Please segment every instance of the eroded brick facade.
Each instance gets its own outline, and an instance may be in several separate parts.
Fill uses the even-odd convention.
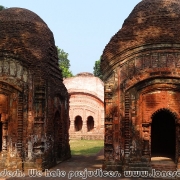
[[[70,139],[74,138],[83,139],[104,139],[104,85],[102,81],[98,78],[93,76],[93,74],[89,73],[80,73],[75,76],[76,77],[67,78],[63,81],[67,89],[70,96],[70,109],[69,113],[70,117],[70,127],[69,131]]]
[[[104,156],[105,154],[104,168],[108,169],[129,170],[151,170],[152,166],[152,162],[151,157],[156,156],[165,156],[171,158],[179,170],[180,164],[180,145],[179,141],[180,133],[180,108],[179,104],[180,100],[180,33],[180,0],[142,0],[133,10],[129,16],[125,21],[121,29],[113,36],[103,53],[101,61],[101,67],[103,72],[105,87],[105,139]]]
[[[58,62],[57,51],[54,42],[53,34],[52,33],[42,19],[32,12],[28,10],[19,8],[11,8],[0,11],[0,140],[0,165],[0,169],[20,169],[25,170],[32,168],[43,170],[53,166],[59,161],[63,160],[70,157],[70,152],[68,132],[69,123],[68,114],[68,93],[62,81],[62,77],[61,72],[58,67]]]

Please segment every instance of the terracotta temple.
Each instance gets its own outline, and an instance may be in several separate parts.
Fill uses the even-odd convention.
[[[69,109],[69,98],[67,90],[64,86],[60,69],[58,67],[58,62],[57,51],[52,33],[44,21],[37,15],[29,10],[18,8],[11,8],[0,11],[0,170],[7,169],[17,169],[26,170],[30,168],[33,168],[41,170],[51,167],[59,161],[61,161],[70,157],[70,152],[68,131],[69,125],[69,117],[68,113]]]
[[[84,72],[85,73],[80,73],[78,74],[74,77],[67,78],[63,81],[67,89],[70,96],[70,105],[69,103],[70,108],[69,112],[70,118],[70,127],[69,131],[70,139],[104,139],[104,83],[98,77],[94,77],[94,75],[90,73]]]
[[[152,158],[157,156],[170,158],[175,165],[175,169],[180,169],[180,77],[180,0],[143,0],[137,4],[125,21],[121,29],[114,35],[106,46],[103,53],[101,61],[101,68],[103,72],[105,87],[105,139],[104,156],[105,154],[104,165],[104,169],[116,169],[121,171],[126,170],[151,170],[154,166]]]

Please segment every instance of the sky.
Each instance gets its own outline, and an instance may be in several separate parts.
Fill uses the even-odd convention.
[[[29,0],[0,0],[0,4],[7,8],[14,7],[26,8],[32,11],[42,18],[47,25],[53,33],[55,41],[56,46],[64,50],[68,54],[68,58],[71,64],[70,69],[74,75],[75,75],[81,72],[88,72],[93,73],[93,68],[96,60],[99,60],[101,56],[106,45],[110,40],[113,35],[121,28],[124,21],[132,11],[136,4],[137,4],[142,0],[35,0],[37,1]]]

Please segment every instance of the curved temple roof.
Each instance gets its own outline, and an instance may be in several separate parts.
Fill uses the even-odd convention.
[[[106,67],[115,56],[122,53],[126,50],[147,44],[171,43],[180,43],[180,0],[142,0],[139,4],[138,3],[125,21],[121,29],[112,37],[110,41],[106,46],[103,53],[101,61],[101,65],[102,71]]]
[[[66,87],[67,88],[69,93],[84,93],[93,94],[91,95],[98,97],[103,103],[104,101],[104,85],[102,81],[97,77],[94,77],[93,74],[89,73],[80,73],[76,75],[78,76],[67,78],[64,81],[64,83]]]
[[[31,11],[26,9],[20,8],[9,8],[4,10],[0,11],[0,51],[6,51],[15,55],[18,55],[21,59],[27,63],[34,64],[34,65],[40,63],[44,62],[55,61],[53,62],[57,67],[58,65],[57,50],[55,46],[53,34],[46,24],[38,15]]]

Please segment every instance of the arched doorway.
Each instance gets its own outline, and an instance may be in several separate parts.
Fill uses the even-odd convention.
[[[83,125],[82,121],[82,117],[80,116],[76,116],[74,124],[75,128],[75,131],[78,131],[82,130],[82,123]]]
[[[175,127],[175,117],[169,110],[163,109],[155,113],[152,117],[151,134],[151,156],[154,157],[152,156],[168,157],[173,159],[174,161],[175,157],[176,140]]]
[[[2,135],[3,137],[2,131],[2,127],[1,114],[0,115],[0,153],[2,150]]]
[[[92,116],[89,116],[87,119],[87,130],[88,132],[93,130],[94,128],[94,120]]]

